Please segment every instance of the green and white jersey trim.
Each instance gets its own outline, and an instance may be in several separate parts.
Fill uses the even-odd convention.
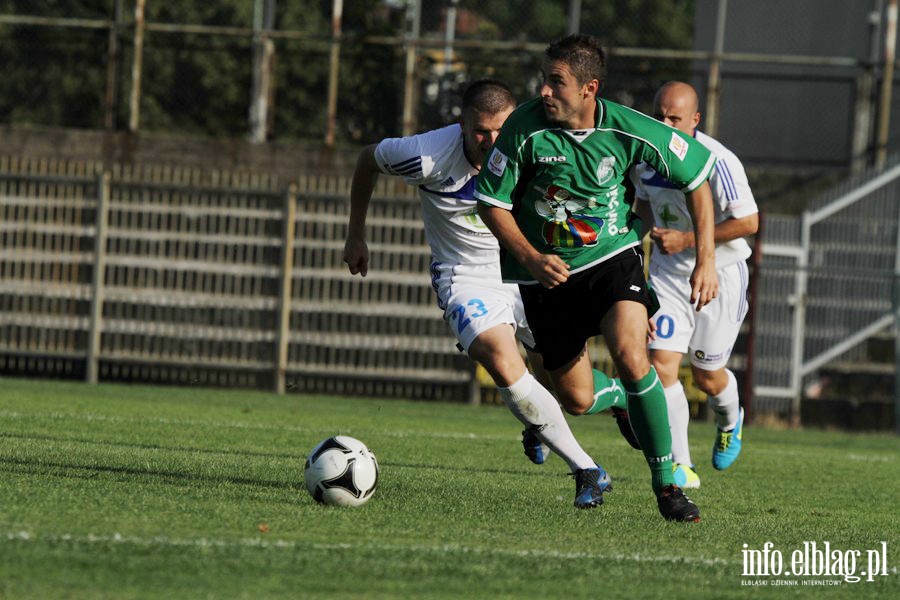
[[[478,178],[474,195],[477,200],[491,206],[512,211],[526,239],[540,252],[559,255],[575,272],[591,267],[639,243],[639,221],[631,210],[634,199],[634,187],[627,174],[633,165],[646,162],[686,193],[697,189],[711,175],[716,159],[701,143],[641,113],[605,100],[597,100],[597,127],[585,130],[567,130],[547,121],[539,98],[518,107],[506,122]],[[502,261],[504,281],[535,284],[530,274],[506,253]]]

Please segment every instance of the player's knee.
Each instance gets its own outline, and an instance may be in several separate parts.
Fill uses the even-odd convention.
[[[471,356],[481,364],[499,387],[509,387],[521,378],[527,370],[523,360],[517,355],[511,356],[506,353],[486,353],[480,357]]]
[[[575,416],[581,415],[591,408],[593,402],[592,391],[588,392],[572,387],[568,387],[563,384],[559,384],[557,391],[556,396],[561,406],[566,413]]]
[[[585,414],[591,407],[593,403],[592,398],[590,399],[577,397],[565,397],[561,396],[559,400],[561,405],[567,414],[578,416]]]
[[[714,396],[720,394],[725,388],[728,381],[723,370],[715,371],[710,371],[692,367],[695,385],[705,394]]]
[[[621,349],[613,354],[613,358],[617,368],[620,378],[625,381],[637,381],[646,375],[650,369],[650,363],[645,350],[640,350],[629,348]]]

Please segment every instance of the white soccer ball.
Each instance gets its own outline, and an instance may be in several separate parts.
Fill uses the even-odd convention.
[[[307,490],[317,502],[329,505],[346,506],[360,506],[370,499],[377,488],[379,469],[376,457],[364,443],[350,436],[338,435],[324,440],[312,449],[305,463],[304,476]]]

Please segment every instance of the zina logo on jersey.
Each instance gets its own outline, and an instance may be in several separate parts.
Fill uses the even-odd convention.
[[[606,157],[601,159],[597,171],[597,176],[599,185],[604,185],[609,182],[615,173],[614,170],[614,166],[616,161],[615,157]]]

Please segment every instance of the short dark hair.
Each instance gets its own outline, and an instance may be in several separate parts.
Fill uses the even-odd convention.
[[[462,110],[468,109],[487,114],[497,114],[509,108],[516,106],[516,101],[510,89],[501,81],[494,79],[480,79],[473,82],[466,88],[462,98]]]
[[[597,79],[602,86],[606,76],[606,55],[599,40],[592,36],[581,34],[572,34],[549,45],[544,53],[549,60],[564,62],[581,85],[586,84],[592,79]]]

